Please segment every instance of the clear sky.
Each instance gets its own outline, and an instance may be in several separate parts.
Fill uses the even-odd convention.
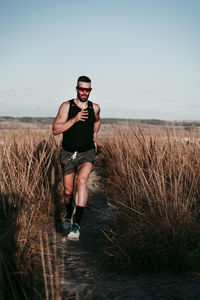
[[[75,88],[77,79],[81,74],[91,77],[93,90],[89,99],[101,106],[101,117],[136,118],[175,120],[187,119],[200,120],[200,0],[101,0],[97,1],[91,0],[56,0],[0,0],[0,116],[55,116],[61,103],[76,96]]]

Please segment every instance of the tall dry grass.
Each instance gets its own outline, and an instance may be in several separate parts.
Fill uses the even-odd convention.
[[[199,169],[200,165],[199,160],[200,147],[199,142],[199,132],[195,130],[188,131],[171,129],[156,129],[133,127],[124,127],[120,126],[108,131],[101,137],[101,164],[106,172],[105,185],[105,192],[108,196],[110,210],[109,215],[110,219],[109,226],[105,231],[105,239],[101,245],[104,253],[104,261],[108,265],[126,269],[173,267],[179,268],[190,267],[198,264],[200,242],[199,205],[200,195],[199,186],[200,180]],[[55,233],[53,247],[50,247],[49,228],[55,225],[55,218],[59,216],[63,192],[61,171],[58,164],[59,147],[49,130],[27,130],[0,131],[0,140],[4,142],[0,144],[0,229],[0,299],[62,299],[62,293],[60,285],[60,279],[64,278],[64,271],[58,268],[57,261],[64,258],[57,250]]]
[[[200,155],[199,129],[186,130],[179,128],[171,128],[155,129],[124,126],[125,127],[114,127],[101,143],[102,157],[101,164],[104,168],[106,173],[105,184],[105,190],[107,194],[110,208],[110,224],[105,232],[104,249],[104,262],[108,265],[123,269],[136,270],[142,268],[155,269],[166,268],[175,269],[190,268],[199,265],[200,243]]]
[[[41,239],[40,232],[48,229],[55,221],[55,214],[56,208],[55,197],[59,200],[59,193],[62,194],[62,187],[58,185],[61,181],[61,176],[57,161],[59,153],[58,147],[50,131],[47,131],[26,129],[1,132],[1,138],[0,153],[1,157],[0,162],[0,208],[1,222],[0,241],[1,245],[0,250],[0,281],[1,299],[44,299],[45,291],[43,282],[44,276],[41,260]],[[48,249],[43,247],[45,255]]]

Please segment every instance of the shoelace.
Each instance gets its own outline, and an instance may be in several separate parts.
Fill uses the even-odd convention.
[[[76,233],[78,229],[79,229],[77,225],[73,225],[73,229],[72,227],[73,232],[75,232]]]

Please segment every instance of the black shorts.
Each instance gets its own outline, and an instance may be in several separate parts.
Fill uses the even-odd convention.
[[[60,157],[60,161],[63,173],[63,175],[67,175],[72,173],[75,172],[80,165],[86,162],[90,162],[90,163],[94,164],[95,160],[95,155],[96,153],[94,149],[88,150],[90,151],[80,152],[70,152],[66,151],[63,149],[61,149]]]

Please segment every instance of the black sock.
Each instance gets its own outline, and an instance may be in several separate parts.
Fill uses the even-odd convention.
[[[77,223],[80,227],[80,222],[82,217],[83,211],[85,207],[80,206],[76,206],[76,211],[74,215],[74,222],[72,223]]]
[[[73,204],[72,206],[73,200],[73,193],[70,197],[69,203],[67,204],[65,203],[66,210],[69,215],[71,216],[73,209]]]

